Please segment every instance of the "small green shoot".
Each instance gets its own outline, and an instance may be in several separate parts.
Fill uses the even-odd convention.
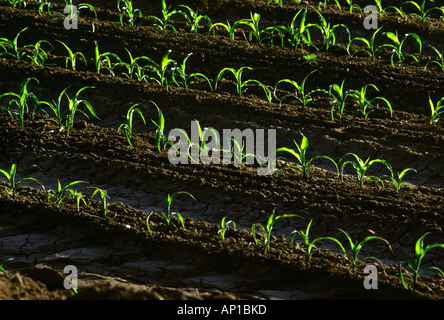
[[[236,228],[236,226],[235,222],[231,220],[227,221],[226,218],[227,217],[223,217],[221,221],[221,226],[219,230],[218,229],[218,233],[221,237],[223,239],[225,238],[225,234],[228,229],[228,228],[231,223],[233,227]]]
[[[149,233],[152,234],[151,227],[150,229],[149,223],[149,219],[150,219],[152,215],[157,214],[161,215],[164,219],[165,220],[162,224],[168,227],[171,221],[174,216],[177,216],[183,228],[185,228],[184,220],[182,216],[179,212],[172,212],[171,209],[171,205],[174,198],[179,195],[184,194],[189,196],[193,199],[195,200],[194,196],[188,192],[182,191],[181,192],[177,192],[173,194],[172,195],[168,194],[167,205],[167,209],[166,213],[163,212],[159,210],[151,211],[148,215],[146,219],[146,226],[148,230]]]
[[[433,270],[439,272],[444,278],[444,271],[439,268],[434,266],[425,268],[421,268],[421,264],[424,257],[429,251],[435,248],[444,248],[444,244],[436,243],[430,244],[424,247],[424,238],[431,232],[427,232],[418,239],[415,245],[415,257],[414,261],[406,260],[401,261],[398,266],[398,274],[400,278],[402,284],[404,288],[408,290],[410,288],[403,277],[407,276],[413,281],[413,285],[416,285],[419,275],[428,270]],[[406,272],[404,272],[402,266],[405,264],[412,269],[413,274]]]
[[[138,104],[134,104],[133,106],[128,109],[126,117],[126,123],[122,123],[119,127],[118,130],[119,132],[122,128],[123,129],[126,139],[130,147],[133,148],[131,141],[132,136],[133,132],[133,118],[134,112],[138,113],[142,119],[144,124],[146,125],[146,122],[142,112],[139,108],[137,108]]]
[[[44,188],[42,183],[36,179],[31,177],[28,177],[21,180],[17,181],[16,176],[17,168],[17,167],[16,163],[12,164],[9,173],[4,170],[0,169],[0,173],[2,173],[6,178],[9,183],[9,186],[5,185],[0,185],[0,188],[4,188],[10,192],[11,192],[14,198],[16,197],[16,194],[20,192],[20,186],[22,182],[28,180],[36,182],[45,189]]]
[[[275,209],[273,209],[273,211],[269,217],[267,223],[265,227],[260,223],[256,223],[252,225],[252,233],[256,244],[261,245],[264,249],[264,254],[267,254],[271,242],[272,236],[272,230],[274,225],[277,221],[278,220],[284,218],[299,217],[298,215],[294,214],[290,214],[276,215],[275,213]],[[256,229],[259,227],[262,232],[263,240],[258,237]]]

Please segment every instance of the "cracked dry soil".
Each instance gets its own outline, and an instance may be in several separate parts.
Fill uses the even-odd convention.
[[[31,176],[41,181],[46,188],[56,188],[58,179],[63,185],[76,180],[86,181],[84,185],[105,189],[116,204],[104,216],[97,198],[89,199],[78,210],[69,197],[58,205],[46,201],[46,193],[37,185],[24,183],[22,193],[14,197],[5,189],[0,189],[0,259],[8,273],[0,275],[0,299],[60,300],[187,299],[443,299],[442,277],[434,273],[424,274],[410,290],[402,288],[396,267],[401,260],[414,260],[414,243],[427,231],[426,243],[443,242],[443,121],[429,125],[428,96],[441,97],[444,85],[444,74],[436,69],[422,67],[434,55],[426,50],[418,63],[407,62],[395,68],[391,67],[388,53],[384,52],[374,61],[365,56],[349,57],[343,49],[317,53],[317,65],[306,64],[303,56],[311,52],[305,47],[297,50],[249,42],[238,32],[234,44],[220,31],[214,38],[203,25],[196,35],[189,35],[187,24],[179,19],[174,21],[179,32],[162,31],[146,22],[136,27],[121,26],[116,8],[107,1],[94,1],[99,18],[84,17],[77,30],[65,30],[62,21],[39,15],[33,4],[22,10],[0,7],[0,37],[13,38],[22,28],[29,27],[20,37],[20,43],[25,44],[44,39],[54,44],[46,66],[39,67],[24,59],[0,58],[0,87],[2,92],[17,91],[21,82],[30,76],[39,80],[28,87],[42,100],[51,101],[67,86],[74,92],[85,86],[95,86],[81,96],[92,104],[101,120],[78,117],[69,136],[39,115],[26,118],[24,128],[4,110],[0,110],[0,166],[6,170],[16,162],[20,178]],[[418,172],[407,177],[410,182],[398,192],[388,183],[384,189],[368,178],[361,188],[350,170],[341,182],[328,163],[318,162],[308,179],[292,168],[277,176],[259,176],[255,167],[247,165],[172,165],[166,151],[157,152],[154,126],[149,119],[157,120],[157,111],[149,101],[154,101],[164,113],[167,130],[180,127],[188,131],[193,120],[221,131],[225,128],[276,129],[278,146],[294,147],[293,140],[300,141],[300,130],[309,140],[308,156],[326,155],[338,161],[346,152],[354,152],[362,158],[384,158],[398,171],[411,166]],[[236,96],[234,82],[227,76],[216,92],[210,92],[205,82],[199,81],[186,90],[173,85],[167,90],[154,83],[127,79],[118,72],[113,76],[95,73],[93,67],[94,41],[98,41],[101,49],[126,57],[125,47],[135,56],[145,55],[157,61],[171,48],[171,58],[179,61],[192,51],[187,67],[190,72],[201,72],[214,81],[222,67],[252,66],[244,76],[272,86],[280,79],[289,78],[300,82],[312,70],[317,70],[307,81],[308,89],[325,88],[344,79],[351,89],[373,82],[393,105],[394,115],[390,117],[386,108],[378,105],[367,120],[358,117],[353,124],[352,110],[346,110],[343,121],[332,121],[329,110],[330,99],[320,92],[305,109],[291,98],[280,107],[276,101],[269,103],[258,88],[251,86],[243,97]],[[383,264],[374,263],[378,270],[378,290],[364,288],[364,268],[369,261],[360,260],[354,269],[343,255],[329,250],[328,242],[322,243],[311,259],[306,259],[306,249],[299,238],[291,248],[290,237],[293,230],[304,230],[312,218],[311,237],[333,236],[349,246],[339,228],[346,230],[356,241],[374,233],[390,242],[393,252],[382,242],[368,241],[358,257],[376,256]],[[217,21],[249,17],[250,11],[259,12],[264,25],[288,24],[298,10],[306,5],[269,6],[263,1],[196,1],[186,4]],[[412,19],[404,21],[388,13],[379,23],[389,30],[418,33],[426,43],[443,46],[443,26],[437,28],[434,20],[424,25]],[[174,218],[169,228],[161,227],[159,215],[151,218],[152,236],[146,229],[146,214],[153,210],[165,210],[167,195],[179,191],[190,192],[196,199],[178,195],[171,206],[185,217],[185,229]],[[299,216],[276,221],[269,253],[255,243],[250,229],[254,223],[265,224],[273,209],[278,214],[295,214]],[[362,17],[329,6],[322,11],[328,22],[348,24],[353,34],[371,34],[362,27]],[[146,127],[136,118],[134,125],[133,148],[129,147],[122,132],[116,131],[129,107],[137,102],[147,120]],[[61,40],[87,57],[88,65],[80,63],[76,72],[66,68],[63,48],[54,41]],[[78,293],[65,289],[63,268],[73,264],[78,270]],[[435,249],[427,255],[423,266],[444,266],[443,250]],[[160,14],[160,3],[133,1],[145,15]],[[224,240],[218,233],[220,221],[224,216],[236,222],[237,228],[229,227]],[[376,165],[370,169],[374,175],[388,174],[384,167]],[[181,2],[169,1],[173,8]]]

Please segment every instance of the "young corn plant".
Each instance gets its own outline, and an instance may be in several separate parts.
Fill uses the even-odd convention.
[[[70,183],[63,187],[62,186],[59,180],[57,190],[55,190],[51,189],[47,190],[47,201],[49,202],[51,199],[50,195],[52,194],[53,196],[52,200],[56,203],[58,207],[62,202],[68,195],[67,192],[70,187],[77,184],[84,183],[86,181],[82,181],[78,180],[80,181],[74,181]]]
[[[421,266],[423,259],[428,252],[433,249],[438,248],[444,248],[444,244],[434,243],[424,246],[424,238],[431,232],[427,232],[418,239],[415,245],[415,257],[414,261],[406,260],[401,261],[398,265],[398,274],[400,278],[402,284],[405,289],[409,290],[409,287],[405,280],[405,276],[407,276],[413,281],[413,286],[416,285],[418,279],[420,275],[424,272],[428,270],[433,270],[439,272],[444,278],[444,271],[439,268],[434,266],[423,268]],[[404,264],[408,266],[412,271],[411,273],[403,270],[403,266]]]
[[[299,216],[295,214],[291,214],[275,215],[275,208],[269,217],[266,225],[264,226],[260,223],[256,223],[252,225],[252,233],[256,244],[262,246],[264,249],[264,254],[267,254],[271,242],[272,236],[272,232],[274,224],[280,219],[284,218],[299,217]],[[258,228],[261,230],[263,239],[260,239],[258,235],[256,229]]]
[[[350,41],[350,31],[347,25],[343,24],[336,24],[332,26],[317,9],[313,9],[317,12],[321,19],[321,24],[310,24],[306,27],[315,27],[319,29],[322,35],[322,44],[321,48],[317,48],[314,44],[313,46],[319,50],[317,51],[323,50],[327,52],[334,46],[341,46],[337,43],[335,31],[339,28],[343,28],[348,34],[348,39],[347,43],[351,42]]]
[[[284,42],[289,45],[295,49],[297,49],[303,44],[315,47],[312,43],[311,36],[309,30],[309,25],[306,24],[306,20],[307,10],[300,9],[293,18],[291,22],[288,26],[280,25],[282,26],[272,27],[271,31],[276,31],[279,33],[281,40],[281,46],[284,47]],[[303,12],[300,20],[298,24],[295,23],[301,12]]]
[[[90,86],[86,86],[77,91],[77,92],[73,98],[70,98],[66,92],[68,88],[66,88],[60,93],[57,101],[49,102],[43,101],[40,103],[47,105],[53,112],[56,118],[48,118],[45,120],[54,122],[58,125],[60,129],[66,128],[67,132],[67,136],[69,136],[70,130],[74,125],[74,121],[75,115],[78,111],[87,118],[89,118],[86,112],[78,107],[83,104],[89,112],[97,119],[99,119],[92,106],[88,101],[80,99],[79,98],[80,93],[85,90],[94,88],[96,87]],[[64,110],[62,110],[62,98],[65,96],[68,102],[68,107]]]
[[[381,100],[385,102],[389,109],[391,118],[393,115],[393,111],[392,107],[390,103],[386,98],[382,97],[375,97],[371,99],[367,99],[367,87],[371,87],[377,91],[380,90],[373,84],[366,84],[359,90],[350,90],[349,96],[357,101],[359,108],[355,111],[353,120],[353,124],[358,113],[361,113],[366,120],[372,111],[373,113],[374,109],[369,111],[369,107],[372,107],[375,100]]]
[[[441,114],[444,114],[444,97],[442,97],[435,105],[429,96],[429,103],[431,110],[430,124],[433,124],[439,121]]]
[[[161,17],[153,16],[148,16],[148,18],[151,18],[155,20],[154,26],[155,26],[163,30],[165,30],[168,28],[172,29],[175,32],[177,32],[176,28],[170,23],[171,18],[175,15],[180,14],[185,17],[186,17],[186,13],[185,13],[180,10],[176,10],[178,9],[171,10],[171,6],[167,6],[166,1],[167,0],[161,0]]]
[[[95,191],[92,193],[91,198],[92,199],[97,194],[99,194],[102,208],[102,211],[105,216],[107,215],[108,211],[111,207],[115,206],[119,203],[108,203],[107,199],[111,198],[108,195],[106,190],[101,189],[97,187],[95,187]]]
[[[153,119],[152,121],[156,127],[156,144],[159,152],[166,148],[167,145],[171,145],[171,143],[168,139],[164,132],[165,128],[165,120],[162,112],[155,102],[151,101],[150,101],[156,108],[157,109],[158,119],[156,123]]]
[[[34,117],[34,114],[37,108],[44,113],[47,113],[41,106],[42,103],[37,97],[34,93],[28,91],[28,87],[29,82],[33,80],[39,83],[39,81],[35,78],[26,78],[21,84],[19,93],[10,92],[6,93],[0,95],[0,99],[7,97],[13,97],[9,102],[7,107],[2,108],[6,108],[10,117],[13,118],[14,114],[18,114],[19,119],[22,127],[24,127],[24,122],[25,116],[29,111],[29,106],[28,101],[29,99],[33,102],[34,106],[32,113],[32,117]],[[18,113],[12,110],[14,104],[18,109]]]
[[[146,226],[149,233],[152,234],[152,233],[151,229],[149,225],[149,221],[152,215],[157,214],[164,218],[164,222],[160,223],[167,227],[169,226],[173,217],[175,216],[179,219],[181,224],[184,229],[185,227],[184,220],[182,216],[179,212],[172,212],[171,210],[171,206],[173,199],[177,196],[182,194],[190,196],[195,201],[195,197],[191,194],[187,192],[183,191],[181,191],[173,194],[172,195],[168,194],[167,205],[167,209],[165,213],[164,212],[159,210],[151,211],[148,215],[146,219]]]
[[[249,34],[249,41],[252,41],[254,37],[258,43],[262,43],[262,34],[263,34],[265,30],[261,31],[259,26],[260,20],[260,14],[250,12],[250,19],[243,19],[239,21],[238,25],[242,24],[248,26],[251,30]]]
[[[28,177],[18,181],[17,180],[16,176],[17,168],[16,164],[12,164],[10,169],[9,172],[8,172],[4,170],[0,169],[0,173],[2,173],[6,178],[9,184],[10,185],[0,185],[0,188],[4,188],[10,192],[11,192],[14,198],[15,198],[17,194],[21,192],[20,187],[23,181],[27,181],[28,180],[36,182],[44,189],[44,187],[42,183],[38,180],[32,177]]]
[[[387,244],[390,251],[393,252],[390,243],[385,239],[381,237],[373,235],[369,236],[368,236],[360,242],[356,241],[354,243],[350,235],[345,231],[341,229],[337,229],[340,231],[344,234],[349,242],[350,245],[351,253],[346,252],[346,250],[343,250],[344,255],[349,259],[350,259],[350,264],[352,268],[355,268],[357,264],[358,260],[358,256],[364,244],[371,240],[380,240],[386,243]],[[383,266],[382,262],[378,259],[374,257],[366,257],[361,259],[362,260],[368,260],[370,259],[378,261]],[[343,246],[340,247],[344,248]]]
[[[132,0],[118,0],[117,2],[117,6],[118,10],[120,13],[120,23],[123,27],[124,23],[124,17],[127,16],[128,18],[128,25],[129,27],[133,27],[137,18],[137,14],[141,19],[142,17],[142,13],[139,9],[135,9],[133,6]]]
[[[227,19],[227,23],[219,22],[211,24],[209,31],[214,31],[213,29],[217,27],[222,27],[228,33],[230,41],[233,43],[234,43],[235,39],[235,33],[239,25],[245,22],[246,21],[241,19],[236,21],[231,25],[229,21]]]
[[[167,73],[169,69],[170,64],[174,66],[175,62],[176,61],[168,57],[171,53],[172,51],[171,49],[167,51],[167,52],[162,58],[160,64],[159,64],[154,61],[150,59],[151,60],[151,64],[147,65],[146,67],[153,70],[155,73],[157,77],[150,77],[151,80],[153,80],[167,90],[169,85],[168,80]]]
[[[408,168],[404,169],[400,174],[398,171],[397,176],[397,178],[395,178],[392,167],[389,165],[388,167],[391,173],[391,175],[384,175],[380,177],[381,179],[385,177],[389,178],[391,181],[397,192],[399,192],[401,188],[404,184],[410,184],[410,182],[403,180],[405,175],[410,171],[414,171],[415,173],[417,172],[416,170],[412,168]]]
[[[305,231],[301,230],[294,230],[291,235],[291,247],[294,247],[294,240],[295,236],[299,235],[302,239],[305,247],[306,249],[306,255],[310,260],[313,255],[313,254],[319,249],[315,247],[315,244],[320,241],[326,240],[330,240],[334,242],[339,245],[343,252],[345,250],[344,249],[340,241],[335,238],[331,237],[318,237],[311,241],[309,239],[309,234],[311,226],[313,219],[311,219],[307,226],[306,230]]]
[[[133,118],[134,112],[137,112],[140,116],[143,121],[143,122],[146,126],[146,122],[142,112],[139,108],[137,108],[138,104],[134,104],[133,106],[128,109],[126,117],[126,123],[122,123],[118,128],[118,132],[122,129],[123,129],[126,139],[130,147],[133,148],[131,141],[132,136],[133,132]]]
[[[334,112],[335,106],[337,106],[339,114],[339,120],[342,120],[344,110],[346,105],[346,101],[352,91],[350,90],[346,90],[344,89],[344,85],[345,79],[344,79],[341,84],[342,85],[334,84],[330,85],[328,91],[324,91],[329,94],[333,101],[332,102],[330,111],[332,120],[333,121],[335,120],[334,116]]]
[[[379,27],[378,29],[374,31],[374,32],[369,40],[363,37],[356,37],[350,40],[350,41],[347,46],[347,51],[350,56],[354,56],[356,53],[361,52],[367,53],[372,59],[374,61],[376,58],[377,53],[380,49],[380,47],[376,46],[375,43],[376,36],[380,31],[383,27]],[[363,48],[356,50],[353,54],[351,53],[350,52],[350,48],[353,42],[356,42],[359,41],[365,44],[367,48]]]
[[[384,44],[379,47],[387,47],[392,49],[392,52],[390,56],[390,59],[392,67],[395,67],[395,63],[394,58],[397,57],[397,63],[400,64],[405,61],[408,57],[412,58],[414,61],[418,62],[418,58],[413,54],[403,52],[403,46],[406,40],[410,38],[410,37],[415,39],[419,46],[419,52],[421,55],[422,49],[422,42],[419,36],[415,33],[407,33],[400,38],[396,30],[396,33],[388,32],[383,33],[392,41],[392,43]]]
[[[316,89],[306,92],[305,88],[305,84],[309,76],[317,71],[314,70],[308,74],[302,81],[300,85],[295,81],[288,79],[282,79],[277,82],[274,87],[274,94],[275,98],[279,101],[279,107],[281,107],[284,99],[288,97],[292,97],[296,99],[301,102],[304,109],[312,100],[312,94],[320,91],[324,92],[326,90],[320,89]],[[287,94],[280,98],[277,95],[277,89],[279,85],[287,83],[293,86],[295,90],[295,94]]]
[[[87,61],[83,53],[81,52],[74,52],[70,49],[68,45],[63,42],[59,40],[55,40],[58,42],[63,45],[66,50],[67,50],[68,55],[65,60],[66,66],[67,69],[69,66],[69,62],[71,65],[71,69],[74,71],[76,71],[77,61],[77,57],[80,57],[83,61],[86,67],[87,63]]]
[[[417,12],[412,12],[408,15],[418,17],[422,22],[426,21],[428,16],[431,11],[441,11],[441,13],[444,13],[444,8],[439,6],[431,7],[428,8],[426,5],[427,0],[423,0],[420,5],[417,1],[406,1],[401,4],[401,7],[407,4],[410,5],[414,6],[417,10]],[[435,0],[431,0],[432,3]]]
[[[187,90],[189,86],[193,84],[194,83],[193,78],[197,78],[199,77],[205,80],[208,84],[212,93],[213,89],[210,80],[204,74],[200,73],[193,73],[188,75],[186,72],[186,63],[188,59],[192,54],[193,53],[189,53],[183,60],[180,64],[175,61],[173,62],[174,66],[171,71],[172,82],[176,84],[180,87],[184,87]],[[175,75],[177,74],[178,76]]]
[[[236,70],[232,68],[227,67],[222,69],[219,73],[215,81],[214,91],[215,90],[216,90],[219,83],[223,74],[227,71],[232,73],[234,75],[236,82],[236,91],[237,95],[242,96],[246,90],[244,87],[248,84],[251,83],[255,83],[259,85],[264,90],[267,99],[270,103],[272,98],[272,91],[259,81],[255,79],[249,79],[245,81],[242,81],[242,77],[243,71],[244,69],[251,70],[252,70],[252,68],[247,66],[243,66]]]
[[[115,64],[115,68],[117,66],[122,66],[126,68],[126,72],[123,72],[123,76],[124,75],[131,81],[134,77],[135,78],[139,81],[146,80],[147,76],[144,72],[144,67],[141,66],[139,62],[144,60],[149,62],[153,62],[149,57],[145,56],[141,56],[134,58],[128,49],[125,49],[127,52],[129,56],[129,63],[121,61]]]
[[[80,203],[82,200],[85,205],[87,204],[85,200],[83,192],[84,190],[79,191],[74,189],[68,189],[67,191],[70,193],[74,200],[74,202],[76,205],[78,213],[80,210]]]
[[[21,9],[26,7],[26,2],[23,0],[3,0],[3,2],[6,2],[10,7],[14,9],[18,8]]]
[[[361,188],[363,185],[364,179],[367,177],[366,174],[368,170],[369,170],[371,166],[377,163],[381,163],[385,165],[386,167],[390,169],[391,167],[389,163],[385,160],[381,159],[376,159],[370,160],[370,158],[368,158],[364,161],[354,153],[347,153],[344,157],[348,156],[349,155],[353,156],[356,160],[357,161],[349,160],[344,162],[341,167],[341,171],[340,175],[342,180],[343,180],[343,172],[346,165],[351,164],[356,171],[357,176],[359,185]],[[370,178],[374,178],[379,179],[378,177],[374,176],[367,176]],[[341,160],[338,162],[342,162],[342,158]]]
[[[24,48],[19,47],[18,43],[18,39],[21,34],[29,28],[27,27],[23,29],[19,32],[18,32],[14,39],[2,38],[0,38],[0,47],[2,47],[5,51],[0,53],[0,57],[5,55],[10,56],[18,60],[20,60],[25,56],[26,52]],[[12,51],[10,52],[8,51],[8,47]]]
[[[115,54],[110,52],[100,53],[98,44],[96,40],[95,41],[95,49],[94,53],[95,69],[98,75],[99,74],[100,74],[102,69],[105,69],[109,71],[112,76],[114,76],[113,65],[111,59],[111,58],[115,58],[117,61],[117,63],[122,61],[121,60],[119,56]]]
[[[48,58],[49,51],[43,49],[41,45],[45,43],[48,44],[52,47],[51,43],[48,41],[44,40],[40,40],[34,45],[28,45],[24,47],[27,48],[32,48],[32,54],[26,56],[32,61],[30,62],[32,62],[38,66],[45,66],[46,61]]]
[[[306,152],[309,145],[309,142],[307,137],[301,133],[302,137],[301,145],[298,145],[294,139],[294,144],[296,145],[297,151],[284,147],[278,148],[275,153],[281,152],[285,152],[290,154],[294,156],[299,163],[294,165],[287,165],[280,169],[276,175],[277,176],[285,169],[290,167],[295,168],[299,170],[303,173],[304,177],[308,177],[309,173],[315,166],[310,166],[313,161],[317,159],[326,159],[332,162],[336,168],[339,177],[339,172],[337,163],[331,158],[327,156],[323,155],[319,155],[314,157],[310,159],[307,159]]]
[[[13,258],[9,258],[4,261],[0,263],[0,271],[4,273],[5,274],[9,273],[4,269],[4,264],[7,262],[12,261],[15,259]]]
[[[245,143],[246,142],[242,141],[242,147],[241,144],[237,140],[233,138],[229,139],[227,137],[227,143],[224,147],[223,152],[228,155],[228,159],[230,159],[231,160],[224,159],[224,162],[227,163],[233,159],[235,164],[242,164],[245,158],[246,160],[247,158],[247,163],[249,163],[248,159],[250,158],[254,159],[258,159],[255,154],[246,152],[245,147]]]
[[[184,16],[188,23],[191,27],[190,30],[190,34],[197,34],[198,30],[198,27],[201,22],[201,21],[205,21],[211,26],[212,23],[210,18],[206,15],[200,15],[197,10],[195,11],[188,6],[186,5],[180,5],[176,8],[183,8],[189,11],[187,12],[189,13],[183,13]]]
[[[444,72],[444,52],[440,52],[437,48],[432,45],[427,45],[434,50],[437,55],[438,60],[434,60],[427,62],[425,66],[424,65],[424,70],[426,70],[430,64],[434,64],[438,65],[442,72],[443,70]]]
[[[230,224],[234,227],[232,228],[236,228],[236,226],[235,222],[231,220],[227,221],[226,218],[227,217],[223,217],[221,221],[221,225],[219,231],[218,229],[218,234],[220,235],[222,239],[225,239],[225,234],[228,229],[228,228]]]

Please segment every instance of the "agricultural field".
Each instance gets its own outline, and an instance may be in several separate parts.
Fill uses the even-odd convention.
[[[230,300],[405,299],[444,299],[444,249],[444,8],[439,1],[300,1],[230,0],[104,1],[4,1],[0,1],[0,282],[0,299],[65,300],[104,299]],[[240,132],[240,139],[231,136],[224,132]]]

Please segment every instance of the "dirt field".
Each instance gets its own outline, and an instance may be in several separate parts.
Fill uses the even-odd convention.
[[[424,23],[414,17],[403,19],[393,11],[385,13],[378,22],[383,28],[376,41],[389,43],[382,32],[415,33],[422,39],[422,54],[413,38],[407,40],[402,50],[416,55],[418,62],[409,57],[400,64],[391,65],[389,47],[378,53],[374,60],[362,52],[350,57],[343,46],[319,51],[305,44],[296,49],[287,44],[280,47],[278,33],[274,34],[275,45],[249,38],[249,26],[240,25],[232,42],[225,30],[202,23],[196,34],[190,34],[190,25],[178,14],[170,20],[177,31],[155,27],[153,19],[136,19],[137,26],[121,25],[114,1],[92,1],[98,16],[84,8],[77,29],[67,30],[57,15],[39,14],[35,3],[19,10],[0,5],[0,38],[12,39],[25,28],[18,38],[19,47],[46,39],[53,46],[43,67],[32,62],[28,57],[0,56],[0,93],[19,92],[22,81],[32,78],[27,87],[42,101],[56,101],[65,87],[70,98],[83,87],[92,86],[79,96],[91,104],[99,119],[78,114],[70,132],[45,119],[55,116],[46,106],[48,117],[40,112],[26,114],[23,127],[16,114],[11,118],[7,108],[10,95],[0,99],[0,168],[7,172],[16,163],[18,178],[34,177],[46,188],[26,179],[15,197],[7,188],[0,188],[0,259],[6,272],[0,275],[0,299],[65,300],[184,299],[281,299],[285,300],[346,299],[444,299],[443,279],[436,269],[423,272],[415,283],[406,275],[406,290],[397,271],[399,262],[415,260],[415,242],[428,231],[423,244],[444,243],[444,153],[443,119],[430,125],[429,96],[435,103],[444,96],[444,73],[436,64],[423,67],[437,56],[427,44],[444,49],[444,27],[433,14]],[[157,110],[152,101],[163,111],[166,132],[176,127],[190,132],[193,119],[222,133],[224,129],[275,129],[277,147],[296,148],[294,141],[301,144],[301,131],[308,140],[307,159],[324,154],[339,163],[339,169],[354,153],[363,159],[385,159],[395,172],[414,167],[405,177],[408,182],[398,192],[387,178],[382,186],[375,178],[391,173],[383,163],[372,164],[361,187],[351,164],[346,165],[341,180],[331,161],[317,158],[307,178],[296,168],[287,168],[278,175],[258,175],[258,164],[171,164],[166,147],[159,152],[156,143]],[[171,49],[170,58],[180,63],[190,52],[186,74],[199,72],[207,76],[213,88],[221,69],[245,67],[242,80],[256,79],[272,90],[282,78],[300,82],[314,70],[306,82],[306,91],[328,88],[343,82],[345,89],[358,89],[371,82],[380,92],[368,87],[368,97],[385,97],[393,106],[393,117],[383,100],[375,100],[368,118],[353,113],[359,106],[349,96],[341,121],[336,108],[331,117],[332,98],[325,92],[315,92],[305,108],[292,96],[280,102],[273,95],[268,102],[264,90],[255,82],[246,83],[242,96],[238,95],[233,75],[226,71],[214,91],[202,77],[186,89],[171,82],[167,88],[151,79],[140,81],[126,77],[122,66],[115,66],[113,75],[104,68],[97,74],[94,62],[96,40],[101,53],[112,52],[128,63],[128,49],[133,57],[146,56],[157,62]],[[284,0],[283,7],[263,1],[216,0],[192,0],[185,4],[218,23],[250,18],[250,12],[260,13],[260,28],[289,24],[299,9],[308,8],[307,22],[318,23],[317,0],[294,4]],[[351,253],[347,237],[337,229],[345,230],[355,242],[375,234],[388,242],[373,238],[363,245],[355,267],[332,240],[316,241],[316,250],[309,260],[301,235],[290,238],[294,230],[305,230],[312,219],[309,241],[319,237],[334,237]],[[332,1],[320,12],[331,25],[346,24],[352,36],[370,38],[374,31],[363,28],[364,16],[344,6],[341,12]],[[97,187],[107,191],[111,205],[105,215],[98,193],[91,199],[93,189],[87,189],[79,211],[70,194],[58,205],[46,196],[49,189],[57,190],[58,180],[64,186],[75,181],[85,181],[71,188]],[[275,221],[267,254],[253,236],[253,224],[266,226],[273,209],[276,215],[297,214]],[[147,230],[147,215],[154,210],[166,211],[168,195],[183,191],[191,193],[176,195],[170,208],[184,217],[184,229],[175,215],[167,228],[159,214],[151,215]],[[131,149],[119,125],[125,122],[128,109],[136,103],[146,119],[146,126],[135,112]],[[444,266],[444,249],[437,247],[426,254],[420,268]],[[76,266],[78,273],[78,293],[64,287],[66,265]],[[133,1],[145,16],[161,14],[160,1]],[[86,65],[79,57],[75,71],[66,63],[67,51],[56,39],[86,56]],[[377,288],[366,289],[368,265],[377,270]],[[229,226],[224,238],[218,233],[223,216],[236,223]],[[287,153],[280,153],[278,169],[297,159]],[[283,82],[275,93],[280,98],[295,91]],[[335,29],[338,44],[347,44],[344,29]],[[320,47],[320,33],[313,29],[312,41]],[[182,3],[175,0],[166,2],[173,9]],[[317,60],[309,62],[303,56],[315,54]],[[264,240],[259,228],[255,229],[260,240]],[[403,272],[412,273],[405,263]],[[350,48],[357,51],[358,41]],[[3,185],[9,186],[2,174]]]

